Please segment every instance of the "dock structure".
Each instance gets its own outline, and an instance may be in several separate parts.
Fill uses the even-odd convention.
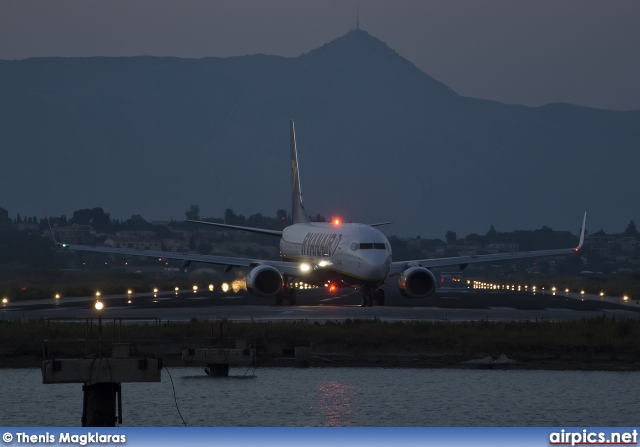
[[[230,366],[251,366],[256,362],[255,349],[251,348],[219,348],[215,347],[195,348],[189,348],[187,347],[182,349],[182,358],[183,362],[193,364],[206,365],[205,371],[208,375],[218,377],[224,377],[228,376]]]
[[[47,337],[43,344],[42,379],[44,384],[83,383],[83,406],[81,422],[83,427],[112,426],[122,423],[122,383],[147,382],[161,382],[162,359],[158,357],[159,319],[142,319],[147,325],[150,320],[155,323],[156,338],[151,343],[154,356],[132,356],[134,342],[141,342],[141,340],[123,341],[122,336],[122,319],[114,319],[110,325],[113,329],[113,338],[107,339],[103,338],[102,318],[98,318],[97,339],[94,335],[96,327],[92,318],[86,318],[85,322],[86,328],[86,339],[51,339],[51,324],[55,319],[45,319]],[[64,358],[65,354],[76,351],[68,348],[69,344],[84,343],[85,353],[84,357]],[[149,339],[142,342],[149,345]],[[117,330],[119,323],[120,331]]]
[[[256,355],[255,344],[244,338],[231,338],[229,335],[229,323],[225,318],[212,323],[212,334],[209,346],[201,347],[182,347],[182,360],[184,363],[201,365],[206,366],[205,371],[206,374],[213,377],[227,377],[229,373],[229,366],[250,366],[256,364]],[[217,337],[214,335],[216,323],[219,327],[219,333]]]

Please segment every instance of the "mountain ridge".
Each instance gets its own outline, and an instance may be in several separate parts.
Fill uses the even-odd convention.
[[[198,203],[204,216],[221,216],[227,207],[245,215],[259,212],[269,215],[289,206],[288,119],[296,120],[302,184],[309,213],[367,222],[395,220],[397,224],[384,230],[391,234],[443,237],[447,230],[484,233],[493,223],[498,231],[545,226],[576,231],[583,211],[589,211],[593,228],[624,229],[630,219],[640,219],[621,192],[637,190],[639,183],[634,166],[639,166],[640,111],[607,111],[560,103],[532,107],[464,97],[422,71],[378,39],[359,29],[293,58],[263,55],[192,59],[144,56],[129,58],[37,58],[20,61],[0,61],[0,141],[8,168],[0,180],[1,206],[12,213],[31,214],[45,208],[58,214],[99,206],[121,219],[137,213],[149,219],[181,219],[191,203]],[[32,179],[33,188],[19,188],[26,178]]]

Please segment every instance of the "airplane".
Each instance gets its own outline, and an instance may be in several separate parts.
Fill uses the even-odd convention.
[[[295,280],[317,286],[360,288],[363,307],[385,304],[385,291],[381,286],[391,278],[398,276],[397,286],[403,296],[414,299],[425,298],[435,294],[436,280],[430,268],[458,265],[461,270],[473,263],[566,255],[580,251],[584,241],[586,221],[585,212],[578,247],[571,248],[426,259],[406,261],[393,261],[391,246],[386,236],[375,227],[392,222],[372,224],[333,222],[312,222],[305,209],[301,190],[294,122],[290,120],[291,175],[292,179],[292,224],[281,231],[193,220],[188,221],[201,224],[268,235],[280,238],[280,261],[122,248],[91,246],[54,242],[65,249],[84,251],[163,258],[182,260],[184,269],[192,262],[206,263],[226,266],[225,273],[235,267],[250,268],[246,278],[247,291],[257,296],[275,298],[276,305],[282,305],[284,298],[292,305],[296,304]]]

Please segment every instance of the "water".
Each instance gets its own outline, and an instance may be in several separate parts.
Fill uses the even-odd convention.
[[[210,378],[199,368],[169,368],[175,390],[175,396],[169,375],[163,370],[161,383],[123,384],[123,426],[183,426],[179,411],[188,426],[587,426],[638,426],[635,410],[640,397],[639,372],[415,369],[365,368],[259,368],[254,371],[232,367],[229,378]],[[0,369],[1,398],[0,426],[79,426],[82,409],[82,384],[42,385],[40,369]]]

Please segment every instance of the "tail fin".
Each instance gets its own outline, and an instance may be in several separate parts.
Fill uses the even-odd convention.
[[[310,220],[304,208],[300,184],[295,134],[294,121],[290,119],[291,156],[292,182],[292,220],[294,224],[299,223],[309,222]]]

